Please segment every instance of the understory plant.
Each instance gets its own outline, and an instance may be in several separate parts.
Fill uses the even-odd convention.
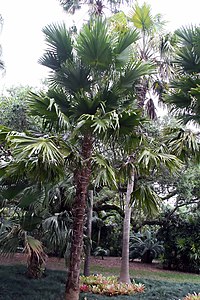
[[[156,239],[155,234],[150,231],[146,230],[143,234],[135,234],[130,237],[130,259],[134,259],[138,258],[141,259],[141,262],[146,263],[152,263],[153,259],[158,258],[158,256],[164,252],[164,248],[161,242]]]
[[[107,249],[105,249],[101,247],[97,247],[97,249],[96,247],[93,253],[94,256],[101,256],[101,257],[103,261],[105,256],[109,256],[110,251]]]
[[[88,277],[82,276],[80,278],[80,291],[83,292],[90,292],[95,294],[108,295],[106,296],[127,295],[132,295],[136,293],[141,293],[143,292],[145,288],[143,284],[137,284],[134,282],[130,284],[122,283],[118,283],[118,280],[116,276],[114,276],[104,277],[104,276],[100,274],[98,275],[92,275]]]

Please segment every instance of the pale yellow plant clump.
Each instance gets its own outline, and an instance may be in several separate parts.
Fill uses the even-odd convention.
[[[200,293],[196,294],[198,293],[192,293],[194,294],[189,294],[182,299],[184,300],[200,300]]]

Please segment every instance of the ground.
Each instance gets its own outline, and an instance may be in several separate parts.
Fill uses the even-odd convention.
[[[91,257],[91,265],[93,265],[101,267],[105,267],[106,269],[116,267],[120,267],[121,263],[121,258],[119,257],[105,257],[103,261],[100,257]],[[163,270],[160,264],[156,262],[154,262],[151,264],[145,264],[138,261],[133,261],[135,262],[130,262],[130,269],[137,270],[146,270],[150,271],[155,272],[159,270],[159,272],[172,272],[170,271]],[[7,265],[22,264],[26,264],[26,255],[25,255],[21,253],[18,253],[13,256],[6,257],[2,256],[0,256],[0,265]],[[47,269],[58,270],[66,270],[65,265],[64,258],[60,259],[55,257],[48,257],[47,264],[46,262],[46,267]]]
[[[50,256],[46,264],[47,269],[43,277],[39,280],[31,280],[24,276],[26,271],[26,256],[19,253],[11,257],[7,258],[0,256],[0,300],[60,300],[65,298],[64,296],[66,276],[66,272],[64,259],[58,259]],[[179,300],[189,293],[199,293],[200,282],[200,278],[198,274],[192,274],[177,272],[163,270],[157,261],[150,265],[144,264],[136,261],[134,262],[130,262],[130,273],[131,277],[137,283],[145,284],[145,292],[141,294],[137,294],[129,296],[117,296],[112,297],[112,300],[175,300]],[[119,257],[105,257],[105,259],[91,257],[91,273],[107,275],[119,275],[119,271],[121,260]],[[109,296],[98,295],[89,293],[81,293],[80,300],[86,299],[91,300],[110,300]]]

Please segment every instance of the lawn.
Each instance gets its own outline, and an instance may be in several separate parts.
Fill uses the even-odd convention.
[[[18,265],[12,266],[0,265],[0,299],[3,300],[61,300],[64,293],[66,272],[65,271],[47,270],[44,278],[37,280],[33,280],[27,279],[24,275],[26,268],[24,265]],[[104,300],[108,299],[117,300],[131,300],[135,299],[156,300],[156,299],[163,300],[176,300],[180,299],[187,294],[200,291],[200,280],[199,276],[190,274],[189,278],[185,277],[179,278],[177,283],[174,278],[167,278],[167,281],[161,280],[155,280],[149,276],[153,274],[144,273],[138,275],[142,278],[135,280],[144,284],[146,288],[145,293],[132,296],[127,296],[109,297],[87,294],[81,294],[80,299],[95,300]]]

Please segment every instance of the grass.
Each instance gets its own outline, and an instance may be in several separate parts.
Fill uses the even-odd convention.
[[[33,280],[27,279],[24,275],[26,267],[21,265],[11,266],[0,266],[0,300],[61,300],[64,292],[66,272],[64,271],[59,271],[47,270],[46,274],[47,276],[38,280]],[[136,279],[136,281],[145,284],[145,293],[132,296],[126,296],[110,297],[88,294],[81,294],[80,299],[85,300],[106,300],[110,299],[115,300],[135,300],[133,299],[142,300],[177,300],[183,298],[186,294],[200,291],[200,279],[197,280],[198,276],[190,274],[180,274],[181,277],[176,278],[180,281],[172,282],[175,278],[167,278],[168,281],[159,280],[155,280],[151,277],[154,272],[146,271],[137,271],[137,275],[142,277],[140,279]],[[117,273],[118,268],[109,269],[109,274],[119,274]],[[100,267],[98,267],[98,272],[102,271]],[[179,276],[176,273],[175,276]],[[108,271],[103,268],[106,272]],[[135,273],[135,271],[130,273]]]
[[[47,276],[43,278],[36,280],[27,279],[24,274],[26,270],[26,267],[21,265],[17,265],[15,266],[0,266],[0,299],[3,300],[55,300],[61,299],[61,296],[64,291],[65,286],[65,282],[66,272],[62,271],[48,271]]]
[[[166,281],[173,282],[182,282],[195,283],[200,284],[200,276],[196,274],[187,273],[175,272],[165,272],[161,271],[141,270],[132,270],[131,268],[130,272],[130,276],[133,278],[150,278],[156,280]],[[91,268],[91,272],[96,273],[101,273],[105,275],[118,275],[119,273],[119,267],[112,267],[107,268],[102,266],[96,266],[92,265]]]

